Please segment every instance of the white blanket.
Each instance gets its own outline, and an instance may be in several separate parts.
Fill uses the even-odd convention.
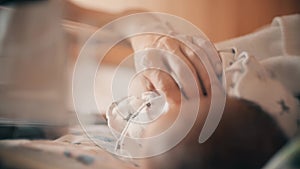
[[[225,67],[227,82],[227,91],[230,96],[241,98],[254,102],[271,115],[278,123],[287,136],[292,137],[298,132],[300,108],[299,101],[296,97],[300,95],[300,14],[279,17],[275,17],[271,25],[251,34],[223,42],[216,45],[219,50],[233,47],[237,49],[236,55],[222,53],[222,59]]]

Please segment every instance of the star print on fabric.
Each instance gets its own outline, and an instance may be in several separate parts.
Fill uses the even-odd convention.
[[[278,104],[280,104],[281,108],[280,116],[281,115],[282,115],[286,113],[289,113],[290,108],[287,106],[284,100],[282,100],[278,101]]]

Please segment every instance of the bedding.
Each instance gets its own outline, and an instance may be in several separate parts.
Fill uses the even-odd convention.
[[[71,128],[69,133],[55,140],[26,140],[22,139],[18,140],[0,140],[0,168],[29,168],[34,169],[47,168],[68,169],[81,168],[92,169],[96,168],[111,169],[134,169],[139,166],[137,162],[134,162],[130,159],[120,159],[102,149],[89,139],[79,125],[75,127]],[[94,133],[96,138],[107,143],[114,141],[114,138],[109,134],[109,130],[105,124],[91,125],[86,128],[88,131]]]

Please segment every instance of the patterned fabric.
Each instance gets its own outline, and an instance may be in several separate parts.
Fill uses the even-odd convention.
[[[300,91],[300,39],[300,14],[275,18],[270,26],[254,33],[242,37],[217,44],[217,49],[225,49],[231,47],[235,47],[238,51],[234,56],[227,54],[222,54],[222,59],[224,63],[227,81],[227,91],[230,96],[241,98],[251,101],[257,104],[274,118],[288,137],[293,137],[298,131],[300,107],[298,98]]]

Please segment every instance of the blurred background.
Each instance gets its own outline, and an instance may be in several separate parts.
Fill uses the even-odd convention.
[[[113,0],[103,0],[99,1],[91,0],[42,1],[2,0],[0,4],[0,40],[0,95],[0,125],[13,125],[17,124],[26,125],[68,125],[77,121],[72,100],[72,75],[76,60],[84,44],[91,35],[100,28],[111,21],[125,15],[146,11],[163,12],[182,17],[198,27],[215,43],[250,33],[270,23],[275,16],[281,16],[300,12],[300,0],[184,0]],[[80,91],[78,96],[81,100],[80,109],[85,114],[95,114],[99,117],[99,110],[103,115],[113,100],[111,90],[114,72],[123,59],[133,53],[129,42],[124,40],[112,48],[103,59],[102,70],[97,72],[96,81],[96,98],[99,104],[97,108],[85,90]],[[111,30],[96,38],[92,45],[95,53],[101,50],[101,46],[105,46],[105,38],[109,39],[114,36],[115,32]],[[97,65],[97,56],[89,57],[89,62],[81,76],[83,82],[91,67]],[[130,79],[129,74],[134,72],[133,64],[120,67],[123,79]],[[126,81],[120,80],[118,86],[126,86]],[[92,116],[92,121],[96,118]]]
[[[116,13],[131,9],[143,9],[149,11],[160,12],[164,12],[185,18],[186,19],[201,29],[213,42],[217,42],[249,33],[260,27],[270,23],[275,16],[290,14],[300,12],[300,0],[162,0],[113,0],[115,1],[107,0],[96,1],[94,0],[71,0],[75,3],[85,7],[109,12]]]
[[[186,19],[198,27],[215,43],[223,41],[250,33],[270,23],[274,17],[296,13],[300,13],[300,0],[294,0],[112,0],[71,0],[59,1],[33,0],[29,1],[21,0],[0,0],[0,140],[0,168],[4,168],[4,164],[13,168],[49,168],[49,166],[58,165],[50,168],[82,168],[82,164],[95,169],[104,164],[104,168],[126,168],[123,163],[116,167],[117,162],[113,158],[97,147],[86,138],[86,133],[78,124],[78,118],[88,126],[90,130],[97,134],[98,138],[107,142],[113,142],[115,138],[108,137],[110,133],[104,117],[105,112],[113,100],[112,96],[112,84],[117,67],[123,59],[133,52],[129,42],[125,40],[116,45],[107,53],[95,78],[95,97],[98,102],[97,108],[93,103],[94,97],[90,97],[84,89],[79,91],[77,97],[82,99],[79,105],[81,116],[75,114],[72,95],[72,77],[76,60],[83,46],[90,36],[102,26],[119,17],[126,15],[144,11],[169,13]],[[87,62],[78,80],[84,83],[91,67],[99,65],[96,53],[105,45],[105,38],[109,39],[115,32],[109,31],[95,38],[91,46],[95,55],[87,58]],[[119,76],[123,78],[116,82],[120,86],[124,86],[135,71],[133,65],[118,66]],[[5,139],[47,139],[43,141],[9,140]],[[92,86],[83,86],[87,89]],[[59,162],[55,165],[53,161]]]

